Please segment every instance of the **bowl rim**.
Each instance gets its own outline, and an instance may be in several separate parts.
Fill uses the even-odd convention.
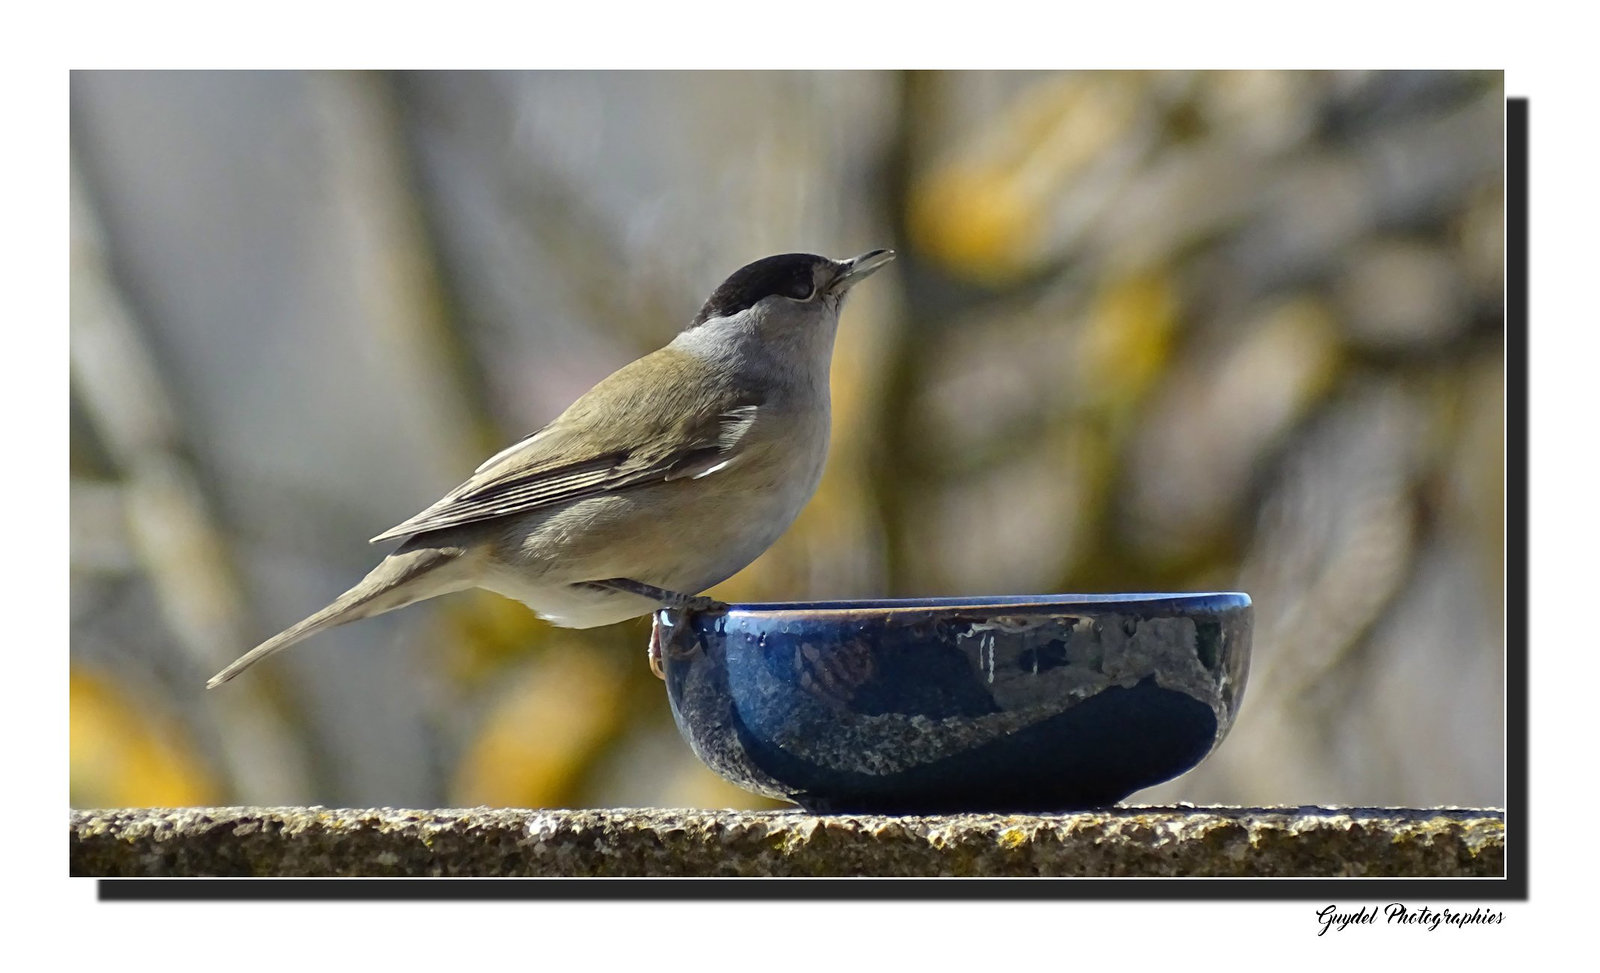
[[[872,612],[888,615],[900,612],[942,610],[971,612],[989,610],[1014,612],[1028,610],[1095,612],[1135,606],[1204,610],[1248,608],[1252,605],[1250,595],[1240,591],[1191,592],[1079,593],[1010,595],[975,595],[888,599],[851,599],[808,601],[735,603],[694,614],[699,615],[757,618],[800,613],[819,615]]]

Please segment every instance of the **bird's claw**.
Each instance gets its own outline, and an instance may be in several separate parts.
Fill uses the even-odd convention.
[[[728,609],[728,605],[715,599],[701,595],[695,596],[684,596],[681,604],[666,606],[687,613],[695,613]]]
[[[653,674],[659,679],[665,681],[665,674],[662,663],[661,626],[658,619],[653,619],[647,655],[648,663]]]

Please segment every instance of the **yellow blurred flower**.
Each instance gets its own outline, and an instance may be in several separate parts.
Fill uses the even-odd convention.
[[[79,808],[111,807],[195,806],[217,803],[219,790],[191,746],[180,737],[176,723],[120,690],[109,675],[74,666],[69,679],[70,772],[70,803]]]

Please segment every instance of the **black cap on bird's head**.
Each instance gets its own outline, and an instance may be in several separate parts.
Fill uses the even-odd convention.
[[[713,318],[730,316],[746,310],[766,298],[775,296],[798,302],[841,296],[851,286],[893,259],[894,251],[878,249],[851,259],[835,260],[815,254],[793,253],[774,255],[757,260],[737,270],[713,291],[691,323],[691,329]]]

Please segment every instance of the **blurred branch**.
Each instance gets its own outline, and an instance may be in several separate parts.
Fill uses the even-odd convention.
[[[455,477],[476,466],[483,456],[502,448],[504,437],[485,398],[483,370],[461,329],[464,313],[442,253],[437,228],[430,218],[413,146],[406,130],[406,99],[391,79],[371,73],[331,72],[317,74],[318,94],[310,99],[330,132],[331,157],[341,169],[334,181],[346,191],[341,201],[362,245],[351,248],[351,259],[364,264],[353,276],[372,319],[383,327],[384,349],[391,354],[397,379],[409,395],[423,399],[438,434],[430,440],[444,444],[447,454],[440,457],[441,472]]]
[[[904,594],[908,560],[916,555],[911,548],[907,495],[912,479],[904,474],[915,453],[916,429],[909,429],[909,405],[916,399],[918,329],[937,329],[944,302],[938,300],[933,271],[917,248],[907,222],[908,202],[918,165],[918,134],[936,111],[936,78],[930,72],[903,72],[898,75],[898,107],[894,132],[888,141],[882,181],[887,210],[895,216],[893,238],[901,242],[897,260],[905,312],[895,322],[884,324],[889,333],[883,344],[883,373],[877,387],[877,401],[863,413],[878,426],[870,437],[878,447],[869,454],[875,459],[867,483],[883,534],[884,575],[888,583],[884,596]]]
[[[214,672],[247,646],[243,621],[245,601],[223,537],[210,514],[195,473],[184,456],[180,422],[133,315],[111,277],[101,230],[85,183],[75,166],[71,178],[71,274],[70,359],[74,390],[95,433],[122,477],[118,494],[134,558],[153,585],[161,611],[177,645],[197,671]],[[289,722],[266,699],[260,682],[223,700],[221,696],[207,697],[225,771],[241,799],[311,793],[308,771]],[[74,553],[85,553],[95,545],[74,543]],[[203,692],[197,677],[194,692]]]

